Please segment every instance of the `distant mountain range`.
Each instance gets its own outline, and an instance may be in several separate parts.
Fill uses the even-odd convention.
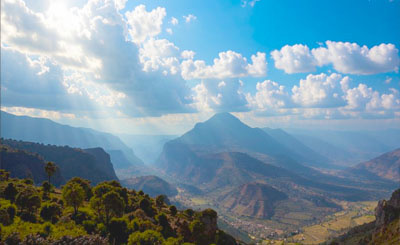
[[[1,139],[1,146],[6,148],[1,150],[1,168],[4,168],[17,178],[32,177],[38,185],[45,179],[44,166],[45,162],[50,161],[55,162],[59,169],[59,173],[54,176],[54,183],[58,185],[63,183],[74,177],[81,177],[89,180],[94,184],[104,181],[111,180],[118,180],[108,154],[101,148],[94,148],[86,149],[72,148],[68,146],[62,146],[48,145],[37,143],[12,140],[7,140]]]
[[[334,164],[348,167],[368,160],[384,153],[400,148],[400,129],[393,129],[369,131],[368,130],[358,131],[321,130],[291,129],[285,129],[285,131],[292,135],[305,145],[327,158]]]
[[[359,176],[363,176],[367,178],[372,179],[380,178],[390,180],[396,182],[400,184],[400,148],[395,150],[381,155],[373,159],[359,164],[353,167],[346,170],[351,173]]]
[[[374,185],[374,179],[367,184],[358,185],[358,180],[323,173],[313,168],[317,166],[321,168],[331,168],[332,164],[327,157],[321,155],[294,137],[282,130],[251,128],[229,113],[219,113],[204,122],[196,124],[194,128],[181,136],[166,143],[155,166],[173,179],[180,183],[198,186],[205,196],[217,201],[213,203],[226,213],[235,213],[242,216],[279,219],[293,205],[311,215],[315,215],[316,210],[338,210],[337,200],[357,201],[375,199],[387,195],[395,184],[389,181],[384,183],[386,190]],[[253,195],[246,195],[246,190]],[[279,200],[280,204],[276,205]]]
[[[36,118],[25,116],[18,116],[1,111],[1,137],[6,138],[62,146],[67,145],[72,147],[85,148],[89,148],[100,147],[110,154],[112,163],[116,169],[129,167],[135,165],[143,165],[143,162],[134,153],[131,148],[127,146],[117,137],[111,134],[101,132],[86,128],[78,128],[60,124],[44,118]]]
[[[169,141],[173,139],[179,137],[175,135],[141,135],[121,134],[116,135],[123,141],[126,145],[135,150],[135,154],[147,164],[153,164],[162,151],[164,144]]]

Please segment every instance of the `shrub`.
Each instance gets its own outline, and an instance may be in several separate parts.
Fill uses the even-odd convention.
[[[11,220],[6,208],[0,208],[0,223],[4,225],[8,225],[11,224]]]
[[[171,213],[172,216],[175,216],[177,213],[177,208],[173,205],[169,207],[169,209]]]
[[[110,242],[114,242],[117,244],[126,243],[128,239],[129,234],[128,231],[128,225],[126,219],[122,218],[112,218],[108,226],[108,228],[110,235]]]
[[[47,203],[43,205],[40,212],[40,215],[44,220],[49,221],[57,221],[61,214],[61,207],[59,204],[55,203]]]
[[[132,234],[129,236],[128,245],[161,245],[164,241],[164,240],[162,236],[159,232],[151,230],[148,230],[144,232],[136,232]]]
[[[84,228],[88,234],[93,234],[95,232],[96,228],[96,223],[94,221],[90,220],[85,220],[84,222],[83,220],[83,224],[82,222]]]
[[[15,198],[18,193],[18,192],[13,183],[8,183],[7,187],[4,190],[4,195],[5,199],[9,200],[13,203],[15,200]]]
[[[10,245],[20,245],[21,243],[20,234],[18,232],[14,232],[12,233],[7,237],[6,238],[4,241],[5,241],[5,244]]]

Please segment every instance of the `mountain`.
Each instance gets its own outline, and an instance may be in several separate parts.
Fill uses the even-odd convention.
[[[122,152],[131,165],[143,165],[143,163],[134,153],[131,148],[127,146],[117,137],[111,134],[101,132],[86,128],[78,128],[60,124],[44,118],[34,118],[26,116],[18,116],[1,111],[1,137],[6,138],[56,145],[62,146],[66,145],[79,148],[91,148],[100,147],[109,152],[117,150]],[[114,154],[110,154],[112,162],[115,162],[116,167],[126,164],[118,164],[119,157],[114,158]]]
[[[274,213],[275,206],[279,201],[289,198],[286,194],[266,184],[251,182],[238,187],[224,196],[219,200],[225,208],[237,215],[254,217],[259,218],[268,218],[272,217]]]
[[[366,161],[377,156],[400,147],[400,130],[393,129],[374,131],[361,130],[357,131],[322,130],[289,129],[285,129],[285,131],[296,137],[300,141],[312,149],[329,158],[337,164],[348,166],[354,165],[360,162]]]
[[[400,189],[393,192],[391,197],[388,201],[384,200],[379,201],[378,205],[375,210],[375,221],[359,226],[353,228],[345,234],[328,242],[328,244],[348,245],[353,244],[400,244]]]
[[[2,144],[14,149],[26,151],[41,156],[46,161],[53,161],[59,167],[61,174],[66,181],[76,176],[90,180],[94,184],[104,181],[111,180],[119,180],[115,174],[114,169],[109,156],[102,148],[93,148],[84,150],[77,148],[73,148],[66,146],[44,145],[44,144],[28,142],[12,140],[2,139]]]
[[[205,122],[196,124],[194,128],[180,137],[165,143],[163,151],[156,163],[157,167],[169,173],[173,173],[187,167],[188,164],[195,164],[195,162],[191,162],[196,156],[222,152],[241,152],[246,153],[264,162],[289,169],[297,172],[308,173],[315,171],[297,162],[293,159],[301,159],[302,157],[281,144],[261,129],[257,128],[252,128],[241,122],[239,119],[228,113],[218,113]]]
[[[37,154],[32,153],[22,150],[14,149],[6,145],[0,144],[0,169],[3,169],[9,172],[12,178],[32,178],[35,184],[39,185],[43,182],[48,180],[48,177],[45,171],[45,166],[46,162],[42,157]],[[60,171],[56,171],[56,172],[51,178],[51,183],[58,186],[65,182],[65,179],[61,175]]]
[[[366,177],[370,179],[375,178],[381,178],[399,183],[400,183],[400,148],[395,150],[381,155],[369,161],[361,163],[347,170],[350,172],[357,175],[361,175]]]
[[[178,137],[175,135],[138,135],[122,134],[117,135],[126,145],[135,150],[136,155],[141,159],[147,164],[153,164],[162,151],[164,144],[169,141]]]
[[[125,179],[120,182],[125,186],[136,190],[142,190],[150,195],[154,197],[158,195],[162,195],[163,194],[171,197],[176,195],[178,192],[176,188],[164,180],[156,176],[143,176],[139,177]]]
[[[301,156],[301,159],[296,159],[306,163],[308,165],[319,167],[326,167],[333,168],[338,167],[330,164],[331,160],[315,151],[298,140],[298,139],[284,131],[285,130],[280,129],[262,128],[266,133],[288,149],[300,156]]]

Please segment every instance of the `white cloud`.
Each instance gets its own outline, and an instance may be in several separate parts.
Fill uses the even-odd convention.
[[[195,52],[191,50],[184,50],[183,52],[182,50],[181,57],[184,59],[193,59],[195,55]]]
[[[168,34],[172,35],[173,33],[172,29],[171,28],[167,28],[166,31]]]
[[[317,66],[333,65],[334,69],[339,72],[349,74],[357,74],[364,75],[398,71],[400,63],[399,52],[395,45],[391,44],[380,44],[369,49],[367,46],[360,46],[355,43],[326,41],[326,47],[321,47],[310,50],[307,46],[298,44],[291,46],[286,45],[280,50],[275,50],[270,53],[275,62],[275,67],[281,69],[290,74],[294,73],[314,71]]]
[[[115,5],[117,10],[121,10],[125,8],[126,2],[129,0],[113,0],[115,1]]]
[[[280,85],[276,82],[270,80],[266,80],[263,82],[258,82],[256,86],[257,91],[255,95],[251,96],[249,92],[246,97],[249,102],[250,106],[259,110],[264,110],[282,108],[286,107],[291,106],[290,96],[285,90],[284,86]]]
[[[132,38],[135,43],[142,43],[148,38],[154,37],[158,35],[161,31],[162,26],[164,17],[166,16],[166,12],[165,8],[158,7],[149,12],[146,11],[145,5],[139,5],[132,11],[127,11],[125,14],[128,23],[130,27],[129,32]]]
[[[332,64],[335,69],[336,70],[343,73],[354,74],[361,74],[363,75],[398,71],[400,62],[397,48],[392,44],[382,44],[374,46],[370,49],[366,46],[360,46],[356,43],[327,41],[326,43],[327,47],[322,47],[311,50],[313,55],[317,61],[319,66],[328,64]]]
[[[197,19],[198,18],[194,15],[192,14],[190,14],[186,16],[183,16],[183,20],[184,19],[186,23],[188,23]]]
[[[169,74],[178,72],[179,64],[174,57],[168,59],[162,56],[170,46],[160,47],[152,53],[151,48],[144,47],[146,52],[139,54],[139,46],[129,41],[128,35],[133,33],[138,36],[140,40],[151,40],[151,36],[159,34],[165,9],[157,8],[147,13],[144,6],[139,6],[129,13],[130,19],[128,25],[116,7],[114,1],[102,0],[91,0],[81,8],[63,9],[68,13],[58,16],[54,14],[37,13],[27,8],[23,1],[18,0],[11,2],[2,1],[2,44],[23,56],[14,59],[2,59],[2,65],[7,66],[8,73],[2,72],[2,78],[7,76],[10,82],[2,83],[2,90],[7,92],[2,95],[2,102],[9,106],[32,107],[55,110],[75,110],[77,105],[87,110],[95,108],[102,110],[111,105],[114,109],[118,108],[126,114],[135,116],[142,115],[158,115],[175,112],[187,112],[193,110],[188,106],[191,102],[190,91],[183,79],[178,76]],[[32,71],[26,72],[25,76],[30,78],[23,79],[12,74],[24,75],[17,71],[26,69],[20,67],[21,60],[26,60],[25,54],[37,68]],[[73,19],[73,24],[79,27],[67,29],[55,28],[53,21],[55,17],[60,26],[68,25]],[[68,78],[73,74],[78,74],[83,78],[79,81],[85,81],[85,86]],[[153,71],[153,67],[158,65],[161,69]],[[27,95],[30,86],[34,89]],[[83,88],[90,87],[90,93]],[[50,95],[58,96],[57,101]],[[22,86],[22,81],[26,81],[26,85]],[[180,53],[176,52],[175,56],[179,57]],[[34,83],[39,83],[44,86],[39,86]],[[157,56],[157,52],[163,53]]]
[[[178,19],[174,17],[171,17],[170,22],[171,24],[175,26],[176,25],[179,23]]]
[[[247,101],[244,94],[241,90],[241,83],[236,80],[226,80],[222,81],[209,79],[203,81],[199,84],[192,88],[194,94],[193,101],[194,101],[193,105],[197,110],[201,112],[206,111],[244,111],[248,110]]]
[[[219,58],[214,59],[214,64],[211,66],[206,65],[205,61],[201,60],[185,60],[181,63],[182,77],[186,79],[193,79],[198,78],[202,79],[215,78],[221,79],[226,78],[232,78],[239,77],[252,76],[257,77],[266,75],[266,67],[267,63],[265,58],[265,54],[259,52],[255,55],[251,55],[252,64],[248,63],[246,58],[240,54],[233,51],[227,51],[219,53]]]
[[[310,72],[315,70],[316,62],[311,54],[309,48],[305,45],[298,44],[291,46],[287,45],[281,48],[281,50],[275,50],[271,52],[271,55],[274,60],[276,68],[284,70],[288,74],[304,72]]]
[[[242,0],[241,2],[241,6],[244,7],[248,6],[248,5],[252,7],[254,7],[257,2],[262,1],[260,0]]]
[[[177,47],[171,42],[166,39],[158,39],[150,38],[147,42],[143,43],[143,47],[139,51],[139,55],[140,61],[143,65],[143,70],[147,72],[162,69],[163,72],[174,74],[178,73],[180,64],[178,59],[179,53],[179,48]]]
[[[300,80],[299,86],[295,85],[292,89],[292,98],[294,102],[304,107],[336,107],[343,104],[343,101],[340,95],[342,92],[340,84],[344,79],[344,81],[348,80],[348,77],[342,78],[342,76],[338,74],[334,73],[329,76],[323,73],[317,75],[309,75],[304,79]]]

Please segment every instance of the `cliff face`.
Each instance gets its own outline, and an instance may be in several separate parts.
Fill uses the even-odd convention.
[[[397,189],[392,195],[389,201],[383,200],[379,201],[378,205],[375,210],[375,214],[376,218],[375,225],[378,228],[382,226],[390,224],[393,220],[399,219],[400,215],[400,189]]]
[[[352,228],[349,232],[342,236],[332,241],[328,244],[396,244],[400,244],[400,189],[396,189],[398,190],[394,191],[389,201],[383,200],[379,201],[375,211],[376,220],[370,223],[359,226]]]

